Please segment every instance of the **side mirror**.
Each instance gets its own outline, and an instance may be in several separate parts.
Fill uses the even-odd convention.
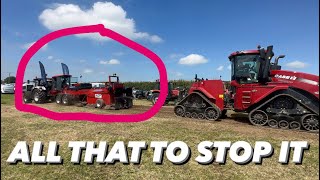
[[[280,56],[276,57],[274,64],[277,65],[278,65],[278,61],[280,58],[284,58],[286,56],[284,55],[278,55]]]

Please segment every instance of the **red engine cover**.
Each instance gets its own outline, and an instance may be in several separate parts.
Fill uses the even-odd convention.
[[[194,82],[191,86],[188,93],[189,94],[193,92],[199,92],[206,96],[211,102],[215,104],[222,110],[224,109],[224,86],[222,81],[220,80],[201,80],[203,81]]]

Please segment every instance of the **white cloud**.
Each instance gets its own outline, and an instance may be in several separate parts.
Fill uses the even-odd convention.
[[[93,72],[93,70],[91,69],[84,69],[83,73],[84,73],[88,74]]]
[[[104,65],[108,64],[113,65],[120,64],[120,61],[116,59],[112,59],[108,61],[107,59],[106,61],[100,60],[99,63]]]
[[[230,65],[226,68],[229,70],[231,70],[231,65]]]
[[[224,68],[224,66],[220,66],[215,70],[222,71]]]
[[[83,63],[87,61],[85,60],[83,60],[83,59],[78,62]]]
[[[150,42],[155,43],[160,43],[164,41],[159,37],[160,36],[155,35],[151,35],[150,38]]]
[[[30,42],[32,43],[27,43],[22,46],[23,49],[28,49],[36,42]],[[46,43],[43,47],[42,46],[40,50],[46,50],[48,46]]]
[[[292,61],[294,62],[287,63],[285,66],[292,68],[294,68],[299,69],[304,68],[308,66],[308,64],[300,61]]]
[[[51,60],[52,58],[53,60],[53,56],[48,56],[47,59]]]
[[[121,6],[113,4],[112,2],[97,2],[89,9],[81,9],[78,5],[74,4],[57,4],[53,7],[44,10],[39,16],[39,20],[44,26],[50,30],[56,30],[64,28],[77,26],[97,24],[103,24],[105,27],[115,31],[129,38],[134,39],[144,39],[154,43],[158,43],[163,41],[159,36],[155,35],[151,35],[146,32],[137,32],[136,25],[134,19],[127,17],[127,13]],[[100,41],[110,40],[109,38],[103,37],[98,34],[83,34],[78,36],[92,39]]]
[[[191,65],[202,64],[209,62],[208,61],[204,56],[196,54],[191,54],[187,56],[182,58],[179,60],[179,64],[187,65]]]

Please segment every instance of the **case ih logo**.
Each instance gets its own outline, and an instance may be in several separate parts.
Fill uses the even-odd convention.
[[[292,76],[282,75],[276,74],[275,77],[276,78],[286,79],[291,80],[295,80],[298,78],[296,76]]]

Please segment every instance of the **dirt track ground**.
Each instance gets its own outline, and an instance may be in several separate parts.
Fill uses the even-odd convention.
[[[228,114],[230,118],[214,122],[181,118],[174,115],[172,106],[166,106],[154,117],[144,122],[136,123],[97,123],[82,121],[69,121],[57,122],[33,114],[20,112],[16,110],[12,102],[8,101],[1,101],[1,174],[8,178],[17,178],[22,176],[29,179],[35,179],[71,177],[77,179],[82,179],[86,177],[108,179],[118,178],[123,179],[131,179],[135,178],[146,179],[166,179],[170,178],[189,179],[211,179],[215,178],[222,179],[258,179],[263,178],[288,179],[319,179],[319,135],[312,133],[256,127],[249,125],[243,115]],[[163,165],[155,165],[152,161],[153,152],[150,148],[142,154],[142,161],[140,165],[125,165],[118,163],[114,165],[103,165],[95,164],[90,166],[83,163],[75,166],[69,162],[71,154],[67,146],[68,141],[108,141],[111,145],[116,141],[144,140],[148,143],[152,141],[184,141],[190,146],[192,154],[191,158],[186,164],[181,166],[173,165],[164,157]],[[215,141],[246,141],[253,145],[255,141],[261,140],[270,142],[275,149],[274,155],[270,158],[264,160],[262,165],[250,164],[243,166],[233,163],[228,156],[226,165],[211,164],[206,166],[197,164],[194,159],[198,155],[197,144],[204,140]],[[66,162],[62,165],[49,166],[41,165],[9,165],[5,162],[18,140],[26,140],[30,145],[31,150],[33,141],[41,141],[45,143],[44,152],[48,141],[57,141],[60,145],[60,154]],[[305,152],[303,165],[295,165],[291,163],[285,166],[278,163],[280,145],[282,140],[301,140],[310,142],[310,150]],[[105,113],[128,114],[144,112],[151,107],[148,101],[135,101],[135,107],[131,109],[115,111],[109,110],[102,111],[98,109],[88,108],[59,106],[53,103],[40,106],[60,112],[75,111],[82,111],[96,113]]]

